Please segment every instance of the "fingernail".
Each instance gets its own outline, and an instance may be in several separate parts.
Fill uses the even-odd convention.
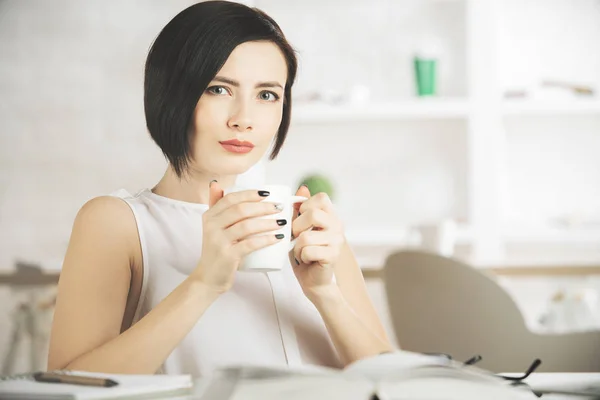
[[[283,219],[279,219],[278,218],[277,223],[279,226],[283,226],[287,224],[287,220]]]
[[[279,210],[280,211],[284,210],[283,209],[283,204],[279,203],[275,203],[274,205],[275,209]]]
[[[295,258],[294,259],[296,263],[296,265],[299,265],[299,261]]]
[[[284,234],[277,234],[274,236],[278,239],[282,239],[284,238]]]
[[[209,188],[213,183],[217,182],[217,180],[213,180],[209,183]]]
[[[268,191],[260,190],[262,191],[258,191],[259,196],[264,197],[266,197],[270,195],[270,192]]]
[[[303,187],[304,187],[308,188],[307,184],[302,184],[299,188],[299,189]]]

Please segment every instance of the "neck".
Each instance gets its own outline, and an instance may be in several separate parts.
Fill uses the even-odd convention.
[[[209,185],[212,180],[217,180],[223,190],[234,185],[237,175],[219,175],[206,172],[194,171],[193,170],[179,178],[171,166],[169,165],[163,177],[152,190],[156,194],[173,199],[192,203],[209,204]]]

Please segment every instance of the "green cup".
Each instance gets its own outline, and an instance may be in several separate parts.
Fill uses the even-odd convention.
[[[417,92],[418,96],[434,96],[436,93],[436,68],[437,60],[433,59],[427,59],[418,57],[414,57],[414,66]]]

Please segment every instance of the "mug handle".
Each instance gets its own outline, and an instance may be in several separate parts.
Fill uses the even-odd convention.
[[[292,196],[291,199],[291,203],[293,204],[302,203],[309,199],[308,198],[303,196]],[[295,239],[291,240],[289,246],[289,250],[287,251],[292,251],[295,246],[297,239],[296,237]]]

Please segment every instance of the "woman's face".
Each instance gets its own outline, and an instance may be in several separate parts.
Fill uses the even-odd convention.
[[[270,42],[245,42],[235,48],[220,71],[216,75],[198,101],[194,114],[194,132],[192,138],[192,170],[207,172],[214,175],[235,175],[243,173],[260,160],[268,149],[278,130],[282,117],[284,91],[287,75],[287,66],[284,56],[276,45]],[[248,142],[245,146],[229,145],[225,142],[232,141]]]

